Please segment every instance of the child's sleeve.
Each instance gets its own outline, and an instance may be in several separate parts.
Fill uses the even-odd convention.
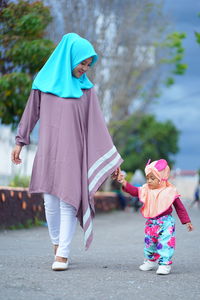
[[[138,188],[134,186],[133,186],[129,183],[127,182],[126,186],[121,188],[124,189],[122,190],[128,193],[134,197],[138,197]]]
[[[30,135],[39,118],[40,114],[40,96],[41,92],[38,90],[31,90],[31,92],[27,102],[26,106],[19,124],[17,134],[15,139],[17,145],[22,145],[20,146],[29,145],[30,143]]]
[[[180,199],[181,198],[176,198],[173,204],[177,213],[178,216],[182,224],[185,224],[191,222],[191,221],[185,207]]]

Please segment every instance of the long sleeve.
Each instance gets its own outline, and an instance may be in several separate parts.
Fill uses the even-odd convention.
[[[129,183],[127,182],[126,186],[124,188],[123,186],[123,191],[127,192],[128,193],[134,197],[138,197],[138,188],[134,186],[133,186]]]
[[[180,199],[181,198],[176,198],[174,202],[173,203],[174,206],[178,216],[182,224],[185,224],[191,222],[191,221],[185,207],[184,206]]]
[[[22,117],[18,126],[18,129],[16,137],[16,144],[22,146],[31,144],[30,143],[30,135],[39,118],[40,114],[40,96],[41,92],[38,90],[31,90],[30,96],[29,97],[24,111]]]

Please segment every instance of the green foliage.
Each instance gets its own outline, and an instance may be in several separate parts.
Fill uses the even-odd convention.
[[[10,124],[14,127],[17,125],[24,109],[27,98],[30,92],[31,84],[35,73],[38,72],[50,55],[54,48],[54,44],[49,40],[43,38],[47,26],[52,19],[50,13],[49,8],[45,7],[41,1],[33,1],[19,0],[17,3],[9,2],[0,10],[0,25],[1,29],[0,38],[1,47],[0,54],[0,72],[1,76],[0,81],[0,116],[2,124]]]
[[[160,47],[166,48],[166,47],[170,49],[170,57],[168,58],[162,58],[160,62],[163,63],[167,63],[172,65],[176,67],[172,70],[173,75],[174,74],[179,75],[183,75],[188,67],[187,64],[182,63],[182,62],[184,55],[184,51],[185,51],[182,44],[183,40],[183,39],[187,38],[185,33],[178,32],[174,32],[170,34],[169,34],[163,43],[159,44]],[[168,86],[174,83],[174,79],[170,77],[170,81],[166,80],[166,82],[167,86]]]
[[[176,68],[173,72],[174,74],[179,75],[183,75],[188,67],[187,64],[178,63],[174,66],[176,66]]]
[[[168,77],[165,82],[166,86],[170,87],[170,86],[174,84],[174,78],[170,77]]]
[[[12,225],[8,227],[6,227],[6,229],[12,230],[24,229],[28,229],[34,227],[43,226],[45,222],[41,220],[36,217],[35,216],[34,220],[32,219],[28,219],[26,222],[22,224],[23,223],[18,223],[14,225]],[[5,228],[0,228],[1,229],[5,229]]]
[[[28,176],[23,176],[15,175],[11,182],[10,182],[9,186],[14,187],[28,187],[30,182],[30,177]]]
[[[195,31],[195,35],[197,43],[199,43],[200,45],[200,33],[196,32]]]
[[[148,159],[155,160],[162,158],[167,160],[171,164],[174,162],[170,159],[170,155],[177,153],[178,149],[178,145],[177,147],[179,133],[178,131],[171,121],[161,122],[157,121],[154,116],[150,115],[138,116],[133,115],[126,120],[118,122],[111,124],[111,132],[115,144],[121,154],[124,161],[122,167],[125,171],[129,172],[133,172],[137,169],[143,170]]]
[[[27,98],[30,92],[31,84],[32,80],[28,74],[20,72],[12,72],[14,73],[6,74],[0,78],[0,116],[2,124],[12,124],[13,126],[17,125],[23,112]]]
[[[199,44],[200,44],[200,33],[195,31],[196,42]],[[198,17],[200,17],[200,11],[198,14]]]
[[[133,175],[133,172],[127,172],[126,175],[126,179],[129,183],[130,182]]]

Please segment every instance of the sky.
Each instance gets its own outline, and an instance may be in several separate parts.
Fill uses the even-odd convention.
[[[198,13],[200,13],[200,1],[194,0],[175,0],[165,0],[165,12],[169,17],[172,29],[175,31],[185,32],[187,36],[183,43],[185,50],[185,54],[183,62],[188,64],[188,69],[184,75],[175,77],[175,84],[170,88],[165,88],[162,90],[162,94],[156,104],[151,107],[152,112],[156,114],[157,118],[162,121],[171,120],[181,132],[179,142],[179,152],[175,157],[175,168],[179,168],[183,170],[195,170],[200,169],[200,45],[196,43],[194,32],[196,31],[200,32],[200,17],[198,17]]]

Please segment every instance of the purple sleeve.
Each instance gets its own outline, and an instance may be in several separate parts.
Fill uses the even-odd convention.
[[[138,188],[134,186],[133,186],[129,183],[127,182],[126,186],[124,188],[123,186],[123,191],[124,191],[135,197],[138,197]]]
[[[16,140],[16,144],[22,146],[31,144],[30,143],[30,133],[31,133],[39,118],[40,112],[40,93],[42,93],[38,90],[31,90],[31,92],[27,102],[26,106],[19,124],[17,134],[15,140]]]
[[[187,212],[183,204],[180,199],[181,198],[176,198],[174,202],[173,203],[174,206],[178,216],[182,224],[185,224],[191,222],[191,221]]]

